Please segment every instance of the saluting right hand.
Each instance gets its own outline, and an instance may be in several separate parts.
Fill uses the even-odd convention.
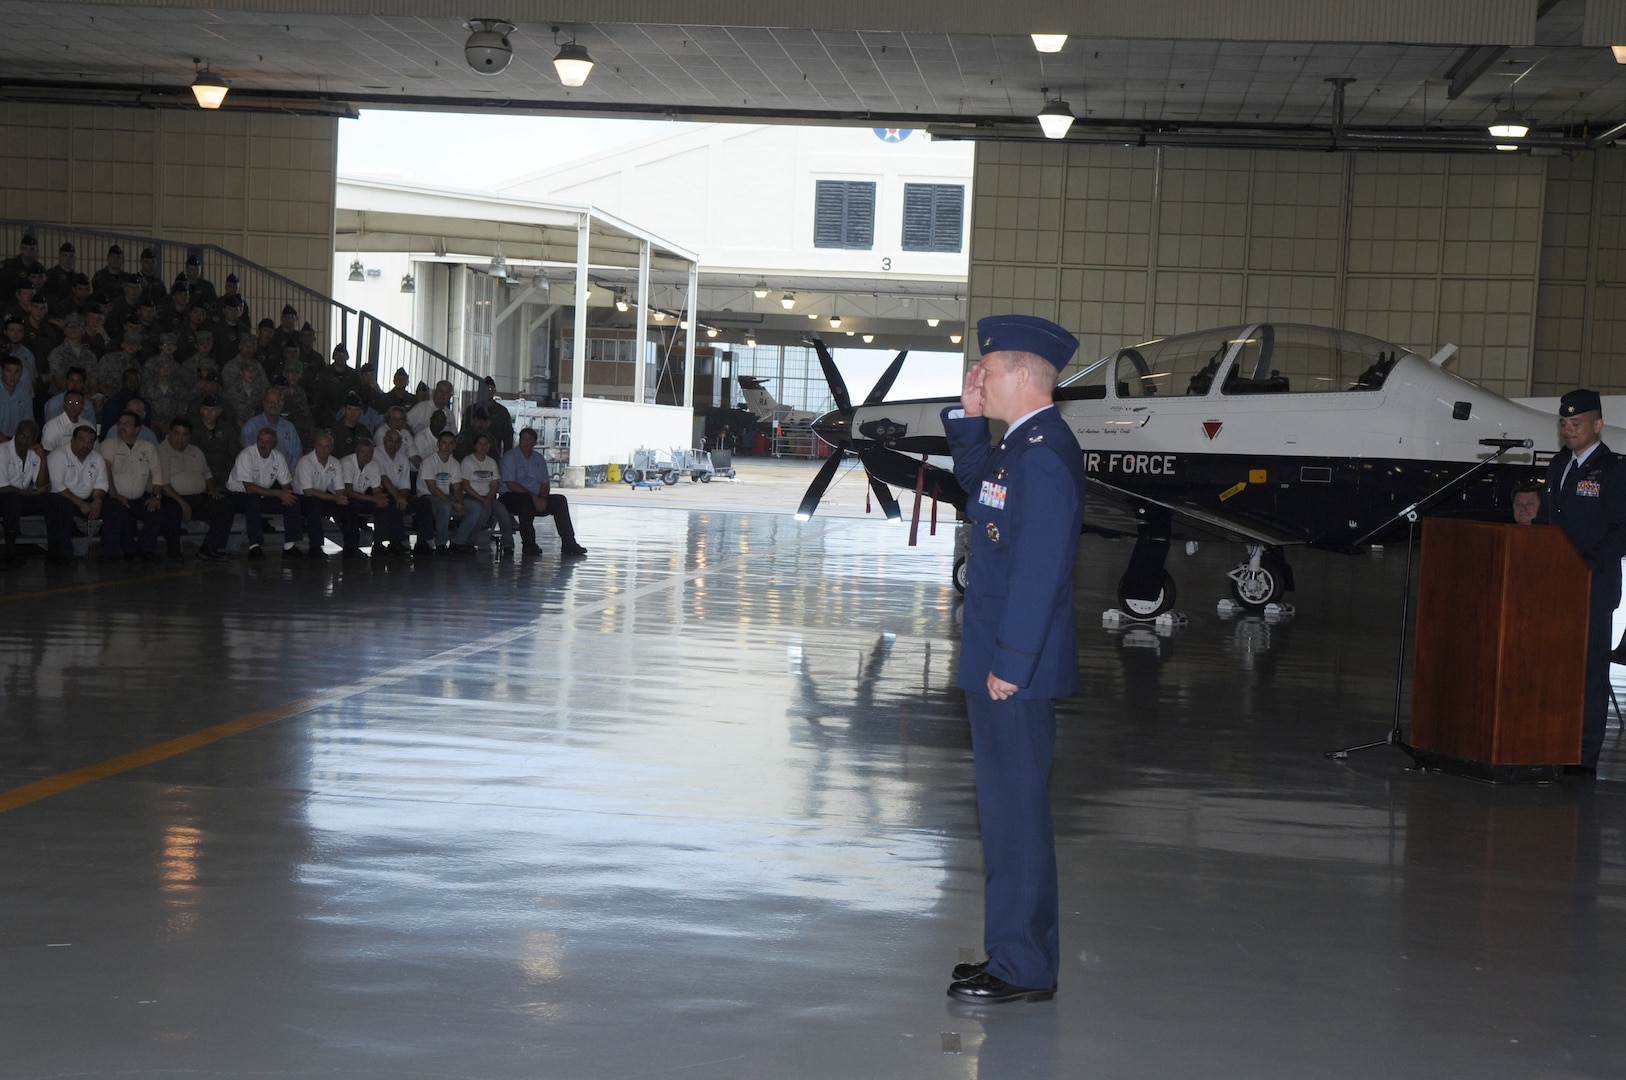
[[[980,365],[975,365],[966,374],[961,396],[962,406],[967,417],[982,416],[984,403],[982,386],[983,382],[983,371]]]

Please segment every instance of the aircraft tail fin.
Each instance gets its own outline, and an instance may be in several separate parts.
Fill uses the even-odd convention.
[[[759,378],[747,375],[740,375],[735,378],[747,406],[760,420],[771,422],[783,411],[774,396],[767,390],[765,382]]]

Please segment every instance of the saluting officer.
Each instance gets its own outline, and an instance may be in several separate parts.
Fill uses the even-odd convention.
[[[1609,676],[1613,613],[1620,603],[1622,583],[1621,559],[1626,556],[1626,464],[1601,441],[1603,425],[1601,400],[1596,390],[1576,389],[1562,396],[1559,411],[1559,435],[1564,447],[1550,463],[1539,522],[1559,525],[1591,569],[1591,579],[1580,773],[1594,776],[1604,736],[1610,687]]]
[[[1054,996],[1059,966],[1057,871],[1048,790],[1056,731],[1054,699],[1076,690],[1078,671],[1072,576],[1085,499],[1085,477],[1079,445],[1052,402],[1055,379],[1076,351],[1078,342],[1068,330],[1040,317],[1013,315],[982,319],[977,328],[982,359],[966,377],[960,406],[942,413],[958,481],[968,494],[969,554],[958,684],[965,693],[971,727],[985,872],[985,963],[956,965],[948,996],[972,1002],[1043,1001]],[[1004,421],[1008,428],[997,445],[990,442],[989,420]]]

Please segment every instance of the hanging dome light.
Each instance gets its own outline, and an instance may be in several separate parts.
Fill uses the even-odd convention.
[[[1061,139],[1066,136],[1075,118],[1066,102],[1059,98],[1047,101],[1037,117],[1046,139]],[[1041,91],[1048,94],[1048,87]]]
[[[780,303],[783,308],[788,311],[794,308],[797,301],[794,293],[788,291],[783,293],[780,299]]]
[[[407,274],[402,277],[400,291],[405,294],[411,294],[415,293],[415,280],[412,274]]]
[[[357,258],[352,261],[348,277],[349,282],[364,282],[366,277],[363,263]]]
[[[573,39],[562,45],[553,62],[562,85],[569,87],[579,87],[584,85],[594,65],[594,61],[585,48]]]

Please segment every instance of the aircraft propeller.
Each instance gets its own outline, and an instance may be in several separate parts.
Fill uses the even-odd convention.
[[[833,448],[831,455],[810,484],[798,508],[796,516],[801,521],[811,517],[847,455],[856,456],[865,467],[872,493],[889,521],[901,521],[901,510],[889,487],[878,476],[880,465],[894,457],[902,459],[910,469],[916,464],[897,452],[870,440],[864,440],[861,449],[853,449],[852,421],[856,411],[844,380],[827,347],[821,339],[811,336],[806,339],[815,350],[837,408],[814,423],[814,432]],[[860,407],[879,404],[883,401],[898,377],[908,353],[905,349],[897,354],[868,393]]]

